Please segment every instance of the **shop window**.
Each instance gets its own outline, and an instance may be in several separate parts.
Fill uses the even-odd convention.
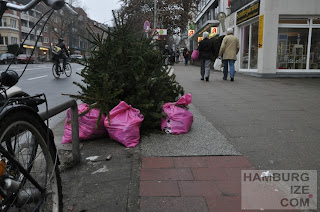
[[[278,39],[278,46],[277,65],[278,69],[306,69],[307,48],[308,46],[308,32],[309,32],[308,28],[279,28]]]
[[[320,18],[317,18],[313,19],[313,24],[317,24],[320,25]]]
[[[249,41],[250,25],[243,27],[242,28],[242,33],[241,52],[240,68],[243,69],[248,69],[249,53]]]
[[[252,24],[252,28],[251,31],[252,31],[250,53],[250,69],[257,69],[258,61],[258,40],[259,26],[259,22],[256,22]]]
[[[308,19],[306,18],[288,19],[284,19],[280,18],[279,20],[279,24],[308,24]]]
[[[320,69],[320,28],[315,28],[313,29],[312,30],[311,48],[310,51],[310,69]]]

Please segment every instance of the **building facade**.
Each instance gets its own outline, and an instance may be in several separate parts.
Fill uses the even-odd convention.
[[[90,46],[88,40],[90,40],[89,34],[87,30],[88,23],[95,23],[91,25],[99,26],[101,28],[106,27],[103,25],[90,19],[82,8],[74,8],[74,10],[78,12],[78,16],[73,16],[66,10],[55,11],[49,21],[44,25],[46,18],[47,20],[48,15],[36,25],[37,22],[50,8],[41,1],[35,8],[25,12],[20,12],[9,10],[5,12],[0,23],[0,53],[6,53],[8,50],[7,46],[13,44],[17,44],[21,46],[20,53],[29,54],[33,53],[36,59],[40,61],[47,61],[51,60],[51,47],[58,43],[58,38],[63,38],[65,43],[71,54],[78,54],[85,55]],[[20,5],[26,5],[30,0],[16,0],[8,2]],[[38,39],[36,50],[34,46]],[[96,33],[103,33],[101,31]],[[41,34],[42,27],[43,29]]]
[[[7,45],[20,44],[20,28],[19,30],[20,25],[19,23],[20,17],[19,19],[20,14],[18,12],[12,11],[6,11],[3,16],[1,21],[0,22],[0,35],[1,33],[0,42],[0,53],[4,53],[7,52]]]
[[[224,21],[225,28],[230,27],[234,29],[234,35],[239,38],[240,44],[240,49],[236,66],[237,71],[254,76],[265,77],[277,77],[316,76],[320,76],[320,0],[307,0],[303,1],[297,0],[228,0],[216,2],[219,11],[226,14]],[[200,37],[203,30],[210,32],[206,27],[202,20],[206,20],[206,14],[212,14],[206,8],[211,9],[215,1],[205,1],[206,5],[197,18],[197,33],[194,35]],[[218,24],[218,30],[220,34],[226,34],[222,29],[221,19]],[[196,42],[195,36],[191,37],[192,42]]]

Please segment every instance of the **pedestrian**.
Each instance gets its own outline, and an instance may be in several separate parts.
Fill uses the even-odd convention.
[[[174,52],[172,48],[168,51],[170,51],[169,55],[170,53],[170,57],[169,60],[171,65],[174,65],[175,61],[175,50]]]
[[[187,48],[186,46],[183,51],[183,55],[185,64],[186,67],[188,65],[188,61],[190,54],[190,52]]]
[[[165,55],[165,59],[164,64],[166,67],[169,63],[170,52],[169,49],[168,45],[165,45],[165,50],[164,48],[162,53],[164,57]]]
[[[211,61],[213,58],[214,49],[214,45],[211,39],[209,39],[209,34],[208,32],[204,32],[203,35],[203,39],[204,40],[200,41],[198,49],[200,53],[199,60],[200,58],[201,64],[201,68],[200,72],[201,76],[201,80],[204,80],[209,81],[210,73],[210,69]]]
[[[178,48],[176,51],[176,63],[179,63],[180,52]]]
[[[224,75],[223,80],[227,80],[228,72],[228,64],[230,67],[230,75],[231,81],[234,81],[235,69],[234,65],[236,60],[237,60],[237,54],[239,51],[239,39],[233,35],[233,30],[232,28],[228,28],[227,31],[227,35],[223,38],[219,53],[219,57],[223,56],[222,58],[224,67],[223,72]]]

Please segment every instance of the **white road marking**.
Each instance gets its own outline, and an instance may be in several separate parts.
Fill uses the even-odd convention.
[[[44,75],[42,76],[41,76],[33,78],[29,78],[28,80],[32,80],[46,77],[49,75]]]

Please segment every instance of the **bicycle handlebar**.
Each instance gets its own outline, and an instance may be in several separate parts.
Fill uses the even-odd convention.
[[[9,9],[20,11],[27,11],[31,9],[36,6],[36,5],[42,1],[47,5],[55,10],[59,10],[60,9],[64,6],[74,15],[75,15],[79,14],[71,8],[68,4],[66,4],[64,0],[31,0],[28,4],[24,5],[18,5],[7,2],[5,6]]]

